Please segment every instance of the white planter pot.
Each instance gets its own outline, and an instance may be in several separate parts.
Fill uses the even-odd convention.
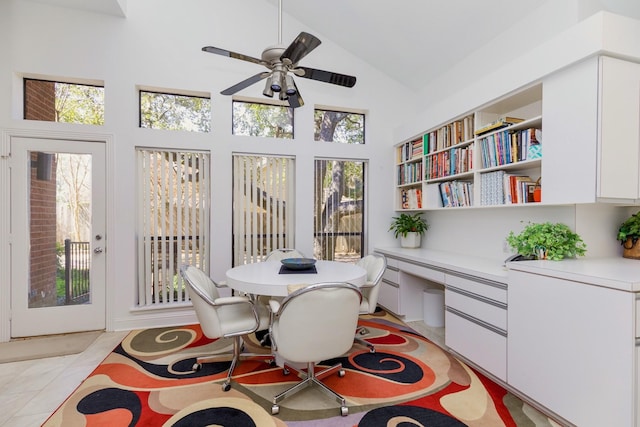
[[[400,243],[401,247],[406,248],[417,248],[421,246],[421,236],[419,233],[413,232],[409,232],[406,237],[400,236]]]

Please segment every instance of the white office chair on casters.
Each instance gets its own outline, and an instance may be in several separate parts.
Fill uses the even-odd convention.
[[[220,297],[215,282],[205,273],[196,267],[189,265],[184,265],[179,269],[187,285],[192,303],[203,332],[205,336],[211,339],[224,338],[233,338],[233,352],[230,365],[226,379],[222,386],[223,391],[228,391],[231,386],[231,380],[234,369],[242,357],[249,357],[262,356],[269,357],[271,355],[242,353],[243,345],[242,337],[258,331],[268,329],[270,314],[267,308],[262,305],[257,305],[246,296]],[[193,369],[198,371],[204,363],[229,359],[230,355],[215,355],[207,357],[198,357]]]
[[[272,261],[279,262],[283,259],[290,258],[307,258],[303,253],[296,249],[280,248],[281,249],[276,249],[272,251],[266,256],[265,261]]]
[[[325,392],[334,397],[341,406],[341,415],[345,416],[349,414],[345,399],[319,380],[337,371],[340,378],[345,375],[342,365],[338,364],[316,373],[315,368],[317,362],[344,355],[353,346],[353,332],[357,325],[361,295],[360,291],[354,284],[339,283],[320,283],[307,286],[293,292],[281,302],[271,300],[271,308],[274,315],[270,330],[273,352],[284,360],[284,370],[285,376],[292,369],[304,378],[301,382],[273,397],[272,415],[279,413],[279,402],[287,397],[315,384]],[[306,373],[295,368],[290,364],[306,364],[307,368]]]
[[[370,314],[374,313],[376,308],[379,294],[382,277],[386,268],[386,258],[380,254],[370,254],[361,258],[356,264],[365,269],[367,273],[365,285],[360,287],[363,296],[360,308],[360,314]],[[368,347],[371,353],[375,353],[375,347],[374,345],[359,337],[359,335],[366,335],[369,331],[364,327],[358,327],[356,333],[355,342]]]

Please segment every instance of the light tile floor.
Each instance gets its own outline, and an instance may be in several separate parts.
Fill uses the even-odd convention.
[[[41,425],[124,338],[128,332],[110,332],[102,334],[83,352],[79,354],[0,364],[0,427],[36,427]],[[444,328],[430,328],[420,321],[409,323],[409,326],[441,346],[444,346]]]
[[[0,364],[0,427],[39,427],[121,341],[129,332],[109,332],[101,335],[83,352],[78,354],[41,359],[6,363]]]

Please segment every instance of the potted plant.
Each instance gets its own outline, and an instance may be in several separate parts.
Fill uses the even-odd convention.
[[[534,259],[562,260],[564,258],[574,258],[577,256],[584,256],[586,252],[586,245],[578,234],[574,233],[567,225],[560,223],[543,222],[545,223],[529,223],[517,236],[512,230],[509,234],[506,239],[509,246],[522,255]]]
[[[400,237],[401,247],[410,248],[416,248],[421,246],[421,236],[428,230],[429,225],[420,212],[413,214],[409,214],[403,213],[396,217],[392,217],[392,222],[389,230],[394,232],[396,238]]]
[[[640,259],[640,244],[636,244],[640,238],[640,212],[632,215],[621,224],[618,230],[617,236],[617,240],[619,240],[623,246],[623,257],[635,259]]]

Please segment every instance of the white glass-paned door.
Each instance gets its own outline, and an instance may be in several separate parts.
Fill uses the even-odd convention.
[[[12,181],[11,210],[12,254],[11,337],[20,337],[105,329],[105,267],[106,263],[105,166],[105,143],[13,137],[11,141],[11,177]]]

